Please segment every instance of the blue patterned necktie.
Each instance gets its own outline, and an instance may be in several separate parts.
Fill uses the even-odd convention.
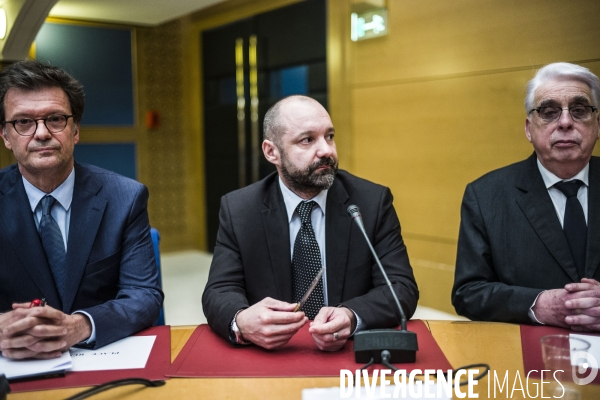
[[[585,271],[587,236],[587,226],[582,206],[577,197],[578,189],[584,183],[579,180],[566,181],[559,182],[553,185],[567,197],[564,216],[563,229],[578,271],[580,278],[585,277]]]
[[[317,275],[322,266],[320,250],[316,240],[311,220],[311,214],[313,207],[317,204],[313,201],[307,202],[302,201],[296,209],[301,219],[301,228],[297,235],[294,245],[294,251],[292,259],[293,287],[293,302],[299,302]],[[303,307],[303,310],[308,318],[313,320],[320,310],[324,305],[323,280],[321,279]]]
[[[49,195],[45,195],[40,201],[42,208],[42,216],[40,221],[39,228],[42,244],[56,284],[61,300],[63,296],[65,288],[66,274],[65,268],[66,260],[66,253],[62,233],[57,223],[51,214],[52,208],[56,202],[55,198]]]

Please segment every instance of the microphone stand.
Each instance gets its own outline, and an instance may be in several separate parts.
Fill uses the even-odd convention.
[[[350,216],[356,223],[363,234],[370,250],[391,292],[401,316],[401,330],[389,329],[377,329],[367,330],[359,332],[354,335],[354,343],[355,359],[357,363],[368,363],[362,368],[365,368],[375,362],[380,363],[394,370],[397,370],[390,363],[414,363],[416,359],[416,352],[418,349],[418,343],[416,334],[407,330],[406,325],[407,321],[406,316],[388,277],[368,237],[363,224],[359,208],[355,204],[348,207],[347,211]]]

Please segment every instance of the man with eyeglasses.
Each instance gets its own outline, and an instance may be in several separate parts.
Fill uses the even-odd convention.
[[[23,61],[10,65],[0,72],[0,117],[4,144],[13,154],[18,163],[0,170],[0,314],[0,350],[3,356],[14,359],[31,358],[54,358],[73,345],[100,347],[152,325],[158,317],[163,298],[158,282],[147,211],[148,190],[141,184],[100,168],[74,163],[73,150],[79,139],[79,127],[84,107],[83,87],[62,69],[33,61]]]
[[[598,112],[600,85],[598,77],[584,67],[567,63],[554,63],[541,68],[528,84],[525,104],[527,115],[524,132],[536,151],[526,160],[489,173],[467,186],[463,199],[455,277],[452,299],[458,313],[474,320],[498,321],[531,324],[547,324],[579,331],[600,331],[600,198],[600,159],[591,155],[600,134],[600,118]]]

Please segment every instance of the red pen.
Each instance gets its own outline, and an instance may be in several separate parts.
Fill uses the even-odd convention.
[[[40,299],[35,299],[31,301],[29,308],[36,307],[44,307],[46,304],[46,299],[44,298]]]

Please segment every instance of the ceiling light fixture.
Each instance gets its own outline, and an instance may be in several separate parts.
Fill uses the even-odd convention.
[[[7,18],[5,10],[2,8],[0,8],[0,39],[4,39],[6,37],[7,29]]]

